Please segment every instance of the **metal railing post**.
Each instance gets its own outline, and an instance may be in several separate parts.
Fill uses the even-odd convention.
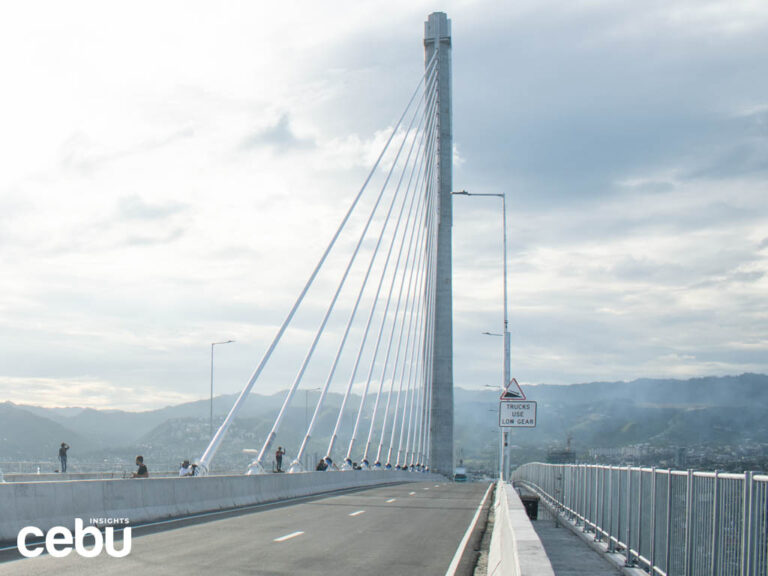
[[[576,525],[578,526],[582,522],[583,514],[582,504],[583,498],[582,480],[584,465],[579,464],[576,482],[576,504],[575,508],[576,514]]]
[[[601,484],[602,468],[596,466],[594,471],[595,473],[595,492],[594,515],[594,529],[595,531],[594,536],[595,540],[599,540],[599,528],[601,527],[600,510],[600,488]]]
[[[613,539],[614,532],[613,509],[614,497],[613,484],[614,470],[612,466],[608,467],[609,475],[609,497],[608,504],[609,512],[608,510],[609,518],[608,523],[609,527],[608,532],[609,533],[608,544],[609,552],[613,553],[615,551],[615,547]]]
[[[672,538],[671,531],[672,493],[672,472],[671,468],[667,470],[667,497],[665,523],[666,535],[664,572],[668,575],[670,571],[671,561],[671,544]]]
[[[621,532],[622,514],[623,506],[621,497],[623,469],[618,467],[616,468],[617,484],[617,496],[616,500],[617,512],[616,539],[617,543],[619,542],[620,530]]]
[[[575,521],[576,517],[576,481],[576,472],[577,468],[576,465],[571,465],[570,469],[569,478],[569,493],[570,491],[569,500],[569,513],[570,519]]]
[[[650,523],[650,550],[649,554],[650,572],[653,573],[653,570],[656,563],[655,553],[656,545],[656,527],[657,493],[657,471],[655,465],[651,469],[651,500]]]
[[[716,470],[714,479],[713,494],[712,530],[711,565],[711,576],[718,576],[719,544],[719,516],[720,484],[719,471]]]
[[[741,576],[751,576],[752,572],[752,540],[754,490],[753,472],[745,472],[743,491],[742,524],[741,563]]]
[[[641,467],[639,470],[638,505],[637,524],[637,535],[638,541],[637,550],[638,558],[642,554],[643,536],[642,529],[643,507],[643,483],[644,473]]]
[[[587,465],[583,465],[582,472],[582,482],[581,491],[582,497],[581,514],[583,521],[582,527],[585,532],[587,528],[587,488],[588,478],[587,480],[588,472]]]
[[[693,470],[689,468],[687,476],[686,497],[685,524],[685,546],[684,550],[685,554],[684,572],[685,576],[691,576],[692,572],[693,548],[693,528],[692,524],[693,506],[693,489],[694,477]]]
[[[626,536],[625,566],[632,566],[631,548],[632,524],[632,513],[631,509],[632,489],[632,479],[631,466],[627,466],[627,494],[626,503],[627,507]]]
[[[597,507],[596,520],[595,541],[601,541],[602,537],[602,533],[605,524],[604,520],[605,480],[605,468],[601,466],[596,469],[598,473],[597,478],[598,485],[596,487],[596,509]]]
[[[592,521],[592,514],[593,496],[592,492],[593,476],[593,470],[590,466],[586,468],[585,489],[585,517],[584,532],[588,532]]]

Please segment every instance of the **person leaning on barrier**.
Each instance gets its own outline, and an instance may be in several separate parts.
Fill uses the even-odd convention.
[[[181,465],[179,472],[179,476],[182,477],[193,476],[194,472],[194,468],[190,466],[189,460],[184,460]]]
[[[149,476],[147,467],[144,463],[143,455],[138,455],[135,462],[138,467],[137,472],[133,473],[132,478],[148,478]]]

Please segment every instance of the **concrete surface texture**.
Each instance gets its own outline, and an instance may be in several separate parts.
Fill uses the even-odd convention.
[[[13,473],[5,474],[4,478],[6,482],[51,482],[71,480],[123,479],[130,476],[134,469],[129,471],[111,472],[42,473],[38,474],[28,473]],[[178,477],[178,470],[174,471],[152,471],[152,478],[163,477]]]
[[[495,519],[488,559],[488,575],[499,576],[555,576],[554,571],[544,547],[527,515],[520,497],[510,484],[500,483],[497,486],[494,505]]]
[[[203,512],[226,509],[349,488],[415,480],[433,481],[444,478],[435,475],[397,471],[316,472],[297,474],[273,474],[253,476],[216,476],[206,477],[97,480],[0,484],[0,542],[15,542],[19,530],[26,526],[36,526],[45,531],[54,526],[74,528],[74,518],[127,518],[133,524]]]
[[[421,482],[373,488],[339,495],[309,498],[302,502],[266,505],[258,510],[245,513],[227,512],[194,521],[172,521],[164,525],[133,529],[131,553],[124,558],[112,558],[105,554],[88,560],[73,553],[63,559],[46,556],[0,563],[0,576],[21,575],[125,575],[254,574],[287,575],[348,574],[416,576],[445,575],[487,489],[487,484],[457,484],[442,482]]]
[[[538,519],[532,523],[534,528],[542,543],[552,564],[555,576],[617,576],[622,573],[617,569],[603,556],[591,548],[567,527],[556,521],[554,516],[545,505],[540,505]]]

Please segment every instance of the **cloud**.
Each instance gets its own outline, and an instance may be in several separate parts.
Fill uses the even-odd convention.
[[[82,132],[77,132],[69,136],[61,145],[59,153],[62,169],[73,171],[83,176],[89,176],[106,165],[128,158],[139,155],[152,153],[195,136],[195,129],[184,127],[167,134],[150,137],[138,142],[132,142],[119,148],[95,141],[92,137]]]
[[[245,137],[241,143],[240,148],[244,150],[256,149],[264,147],[270,147],[277,151],[297,150],[311,148],[316,144],[309,138],[302,138],[296,135],[292,129],[290,123],[290,118],[287,113],[283,113],[274,125],[255,131]]]
[[[102,409],[108,409],[116,406],[128,410],[149,410],[168,405],[197,400],[195,395],[160,390],[152,386],[125,386],[117,389],[112,382],[91,378],[33,378],[0,376],[0,389],[2,389],[2,401],[9,401],[18,404],[29,404],[46,407],[75,407]]]
[[[175,202],[171,202],[162,204],[156,203],[149,203],[144,200],[138,195],[131,195],[120,198],[118,202],[117,218],[123,220],[161,220],[184,211],[188,206]]]
[[[165,234],[158,236],[150,237],[152,236],[129,236],[126,240],[126,245],[137,246],[149,246],[169,243],[177,240],[185,234],[185,230],[177,228],[169,231]]]
[[[152,387],[160,394],[207,393],[210,341],[233,338],[239,343],[222,350],[216,373],[222,392],[237,392],[258,362],[365,178],[423,70],[422,24],[431,7],[423,2],[208,7],[155,9],[149,23],[140,11],[123,10],[118,20],[106,8],[51,3],[43,11],[16,5],[13,18],[0,18],[0,56],[8,83],[26,88],[8,92],[0,117],[0,153],[6,161],[0,177],[0,326],[7,344],[1,363],[4,378],[44,378],[71,384],[67,403],[84,403],[91,393],[115,405]],[[767,371],[768,289],[766,140],[768,77],[762,73],[768,42],[768,9],[764,3],[687,0],[630,3],[478,0],[446,7],[453,22],[454,189],[507,194],[513,373],[524,382],[567,382],[713,372]],[[501,329],[501,216],[499,199],[454,199],[455,381],[470,387],[499,382],[500,342],[479,334]],[[292,330],[276,352],[273,371],[258,383],[262,392],[284,389],[296,372],[352,241],[342,238],[339,258],[330,262]],[[96,382],[102,389],[85,389],[80,382]],[[131,41],[140,26],[142,43]]]

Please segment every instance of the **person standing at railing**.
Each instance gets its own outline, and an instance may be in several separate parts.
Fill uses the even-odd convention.
[[[132,478],[149,478],[148,469],[146,465],[145,465],[143,456],[138,455],[135,462],[138,468],[136,472],[132,474]]]
[[[278,472],[282,472],[282,462],[283,456],[287,453],[283,450],[282,446],[279,446],[275,454],[276,464],[276,471]]]
[[[62,442],[59,451],[59,457],[61,464],[61,473],[66,473],[67,469],[67,452],[70,448],[70,446],[64,442]]]

